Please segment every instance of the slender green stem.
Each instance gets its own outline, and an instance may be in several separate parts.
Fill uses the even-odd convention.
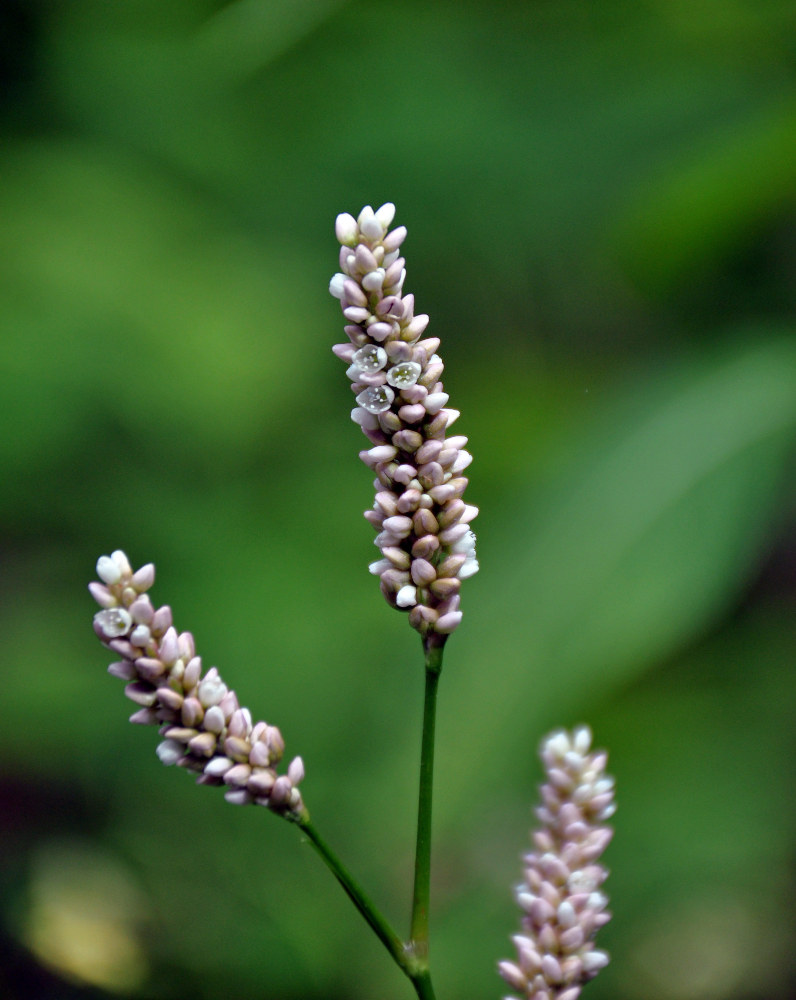
[[[415,974],[412,978],[412,983],[419,1000],[436,1000],[429,971],[427,968],[422,971]]]
[[[411,949],[415,958],[427,969],[429,946],[429,913],[432,809],[434,748],[437,688],[442,667],[443,643],[438,645],[426,645],[426,663],[424,708],[420,772],[417,832],[414,885],[410,940]]]
[[[436,1000],[426,961],[418,962],[409,947],[405,946],[393,929],[319,833],[310,820],[309,815],[306,811],[299,816],[288,814],[287,818],[301,828],[314,848],[396,963],[410,980],[419,1000]]]
[[[306,810],[300,815],[288,814],[288,818],[302,829],[312,845],[396,963],[411,981],[418,1000],[436,1000],[429,969],[429,914],[433,769],[437,687],[442,667],[442,658],[445,636],[434,635],[434,641],[425,643],[425,695],[422,738],[415,870],[410,940],[405,945],[315,828]]]
[[[307,812],[300,816],[290,817],[304,832],[315,849],[376,935],[402,970],[411,977],[411,973],[408,967],[408,956],[403,943],[393,929],[319,833],[310,820]]]

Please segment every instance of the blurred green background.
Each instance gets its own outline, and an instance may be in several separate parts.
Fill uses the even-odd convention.
[[[85,589],[98,555],[122,546],[135,564],[158,563],[154,600],[167,603],[256,716],[277,724],[308,769],[303,792],[315,819],[402,931],[407,927],[422,687],[420,642],[367,575],[372,533],[359,514],[373,502],[343,368],[329,350],[342,337],[339,307],[326,290],[337,263],[334,215],[393,200],[407,229],[408,284],[443,342],[445,381],[475,456],[468,499],[477,504],[481,573],[463,588],[464,624],[448,646],[440,698],[432,951],[439,1000],[503,996],[494,969],[519,921],[509,887],[518,879],[538,779],[537,742],[552,727],[589,721],[618,781],[617,835],[607,855],[614,920],[600,937],[614,961],[585,991],[590,1000],[782,1000],[794,994],[794,720],[796,716],[793,443],[796,430],[796,11],[792,0],[541,0],[521,3],[307,0],[7,0],[0,9],[0,291],[2,726],[0,730],[1,995],[15,1000],[94,997],[400,1000],[412,992],[294,828],[261,810],[236,809],[155,759],[156,733],[126,724],[130,709],[89,626],[94,607]]]

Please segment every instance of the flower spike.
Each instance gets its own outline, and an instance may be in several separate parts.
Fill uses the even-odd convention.
[[[517,887],[516,898],[523,913],[522,932],[512,938],[517,950],[517,960],[499,962],[499,974],[527,1000],[577,1000],[583,984],[609,963],[608,954],[593,947],[594,935],[610,918],[606,897],[599,889],[609,873],[597,860],[612,838],[613,830],[602,823],[614,813],[613,779],[605,774],[607,756],[603,751],[590,752],[591,731],[583,725],[570,734],[562,730],[552,733],[543,741],[540,753],[548,779],[540,788],[543,805],[536,810],[541,826],[533,835],[535,849],[524,857],[524,881]]]
[[[197,783],[228,786],[224,797],[233,804],[260,804],[282,814],[307,815],[297,786],[305,774],[300,756],[292,760],[285,775],[275,769],[283,755],[284,743],[279,729],[264,722],[253,723],[249,710],[240,707],[235,693],[227,688],[215,667],[203,672],[201,658],[196,654],[193,636],[189,632],[176,633],[168,606],[155,610],[146,592],[154,584],[155,569],[151,563],[134,573],[123,551],[99,558],[96,571],[103,583],[91,583],[88,589],[103,609],[94,616],[94,630],[103,644],[121,658],[109,666],[109,673],[128,682],[124,694],[139,707],[129,721],[159,725],[162,739],[156,753],[163,764],[180,766],[198,773]]]
[[[340,271],[330,281],[330,293],[340,300],[348,343],[335,345],[333,352],[349,366],[347,371],[356,404],[351,416],[372,444],[359,457],[376,474],[374,507],[364,515],[378,533],[375,542],[383,557],[370,565],[370,572],[379,577],[382,592],[391,606],[408,612],[410,623],[429,643],[439,645],[461,623],[460,582],[478,571],[474,535],[469,526],[479,511],[461,499],[469,480],[461,474],[471,462],[466,436],[446,436],[459,411],[447,407],[449,398],[440,380],[443,370],[438,338],[422,338],[429,320],[427,314],[414,315],[414,295],[403,293],[406,270],[398,251],[407,233],[404,226],[389,230],[396,209],[389,203],[375,211],[366,205],[356,219],[347,213],[337,216],[335,230],[340,246]]]

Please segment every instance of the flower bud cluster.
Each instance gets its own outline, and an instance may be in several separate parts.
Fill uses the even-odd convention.
[[[594,935],[609,919],[606,896],[599,890],[608,873],[597,861],[612,837],[613,830],[601,824],[614,813],[613,779],[605,774],[607,756],[603,751],[590,753],[591,731],[581,726],[571,734],[557,730],[543,741],[541,753],[548,780],[540,788],[543,804],[536,812],[542,828],[533,833],[535,850],[524,857],[524,882],[517,887],[516,898],[523,913],[522,932],[512,938],[517,950],[517,960],[499,962],[499,974],[527,1000],[577,1000],[583,984],[609,963],[608,954],[593,947]]]
[[[253,723],[249,709],[240,707],[236,695],[223,682],[216,668],[204,672],[191,633],[175,631],[169,606],[154,608],[146,592],[154,583],[155,567],[149,563],[134,573],[124,552],[116,551],[110,556],[101,556],[96,568],[101,581],[89,584],[91,594],[102,608],[94,617],[94,630],[103,644],[121,658],[108,667],[111,674],[128,682],[124,694],[139,707],[129,720],[135,723],[159,725],[163,739],[156,751],[163,764],[176,764],[198,773],[198,784],[226,785],[225,799],[233,804],[260,804],[280,813],[301,813],[304,807],[297,785],[305,774],[301,757],[294,758],[284,775],[275,770],[284,752],[284,742],[279,729],[264,722]]]
[[[351,415],[372,445],[359,456],[375,473],[375,505],[364,515],[378,533],[375,542],[383,556],[368,568],[379,577],[382,592],[391,606],[408,611],[411,625],[425,636],[450,634],[461,622],[459,589],[463,580],[478,571],[474,535],[469,525],[479,511],[462,500],[468,481],[462,474],[472,460],[465,436],[446,436],[460,412],[447,406],[449,398],[440,379],[443,371],[438,338],[421,339],[428,323],[428,315],[415,315],[413,294],[404,295],[405,262],[398,251],[406,235],[405,226],[389,230],[396,209],[389,202],[375,211],[367,205],[356,218],[346,213],[336,217],[336,235],[341,245],[340,272],[331,279],[330,293],[340,300],[349,342],[334,346],[334,353],[349,366],[347,372],[357,404]]]

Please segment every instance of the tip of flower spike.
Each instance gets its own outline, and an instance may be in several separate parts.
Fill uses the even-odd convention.
[[[580,725],[574,729],[571,734],[565,730],[557,730],[549,734],[542,742],[540,752],[544,758],[546,756],[563,761],[569,754],[573,753],[579,758],[585,756],[591,747],[592,735],[590,728],[585,725]]]

